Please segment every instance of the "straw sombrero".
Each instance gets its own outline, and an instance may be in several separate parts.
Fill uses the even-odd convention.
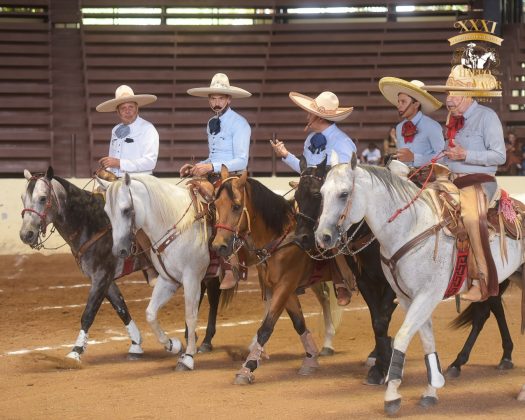
[[[315,99],[296,92],[290,92],[289,95],[290,99],[297,105],[308,112],[327,120],[337,122],[346,118],[353,112],[353,107],[339,107],[339,101],[337,97],[334,93],[327,91],[320,93]]]
[[[228,77],[222,73],[218,73],[213,76],[209,87],[192,88],[186,91],[190,95],[200,97],[207,97],[212,94],[221,95],[228,95],[234,98],[246,98],[251,96],[251,93],[243,89],[230,85]]]
[[[413,80],[410,82],[399,78],[391,77],[382,77],[379,82],[379,88],[384,97],[393,105],[397,106],[399,93],[403,93],[413,98],[421,104],[421,109],[426,115],[437,110],[442,106],[441,102],[429,93],[422,89],[423,83],[418,80]]]
[[[495,77],[489,73],[476,74],[470,69],[461,65],[457,65],[453,67],[445,85],[431,85],[423,86],[423,89],[436,92],[448,92],[454,96],[459,96],[463,95],[468,96],[498,96],[501,91],[497,91],[498,83]]]
[[[135,95],[133,91],[129,86],[125,85],[121,85],[116,89],[115,94],[115,98],[104,102],[98,105],[95,109],[99,112],[111,112],[115,111],[120,104],[128,102],[136,102],[139,107],[154,103],[158,98],[154,95],[147,94]]]

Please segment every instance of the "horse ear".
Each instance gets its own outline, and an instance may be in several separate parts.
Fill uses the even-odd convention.
[[[105,191],[108,189],[111,183],[111,182],[105,180],[100,178],[97,176],[95,176],[95,178],[101,188]]]
[[[126,172],[125,175],[124,180],[125,178],[125,185],[129,187],[131,183],[131,178],[128,172]]]
[[[227,165],[222,164],[221,166],[220,177],[221,175],[221,180],[224,180],[229,177],[229,172],[227,167],[225,166]]]
[[[30,170],[24,169],[24,175],[25,179],[29,181],[30,180],[32,176],[30,172],[28,171]]]
[[[45,176],[48,180],[52,180],[54,176],[54,171],[52,167],[53,166],[49,166],[45,174]]]
[[[247,180],[248,172],[245,170],[244,170],[237,183],[239,189],[244,188],[245,185]]]
[[[324,176],[326,169],[327,161],[328,157],[326,155],[322,162],[318,165],[317,166],[317,173],[322,177]]]
[[[299,161],[300,172],[302,173],[307,167],[307,162],[305,157],[303,156],[305,155],[301,155]]]
[[[351,163],[351,167],[353,171],[356,167],[357,163],[357,157],[356,153],[352,153]]]
[[[330,158],[330,166],[332,166],[332,167],[338,164],[339,164],[339,157],[336,151],[334,150],[332,150]]]

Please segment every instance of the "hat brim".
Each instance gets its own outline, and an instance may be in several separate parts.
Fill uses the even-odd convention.
[[[252,96],[251,93],[243,89],[233,86],[228,87],[230,88],[217,88],[205,87],[188,89],[187,92],[189,95],[199,97],[207,97],[212,94],[219,95],[227,95],[233,98],[246,98]]]
[[[336,110],[329,113],[325,112],[321,112],[314,108],[315,100],[312,98],[302,94],[295,92],[290,92],[289,95],[290,99],[298,106],[308,112],[318,116],[324,119],[335,122],[341,121],[348,117],[353,111],[353,107],[340,107]]]
[[[135,102],[139,107],[147,105],[153,103],[157,100],[157,96],[153,95],[145,94],[135,95],[118,98],[112,99],[104,102],[100,104],[96,107],[96,111],[101,112],[112,112],[116,110],[119,105],[124,103],[131,102]]]
[[[437,99],[425,90],[424,90],[405,80],[393,77],[385,77],[379,80],[379,88],[384,97],[393,105],[397,107],[399,94],[403,93],[417,100],[421,105],[421,110],[426,114],[432,113],[442,107],[443,104]]]

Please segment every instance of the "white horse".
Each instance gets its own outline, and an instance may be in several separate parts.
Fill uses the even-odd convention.
[[[127,257],[132,252],[134,237],[138,230],[142,229],[153,244],[149,252],[154,265],[159,275],[153,290],[152,297],[146,311],[147,320],[158,340],[169,352],[178,353],[182,347],[180,340],[168,337],[159,324],[157,317],[158,310],[167,303],[180,286],[184,287],[185,309],[185,318],[188,331],[188,344],[185,352],[179,359],[176,370],[193,370],[194,366],[193,356],[196,352],[195,334],[201,285],[209,263],[209,256],[206,227],[202,218],[195,220],[196,213],[187,189],[167,183],[151,176],[136,176],[132,178],[127,173],[124,179],[109,183],[102,180],[97,180],[107,189],[105,210],[111,220],[113,240],[113,252],[114,256]]]
[[[417,236],[437,225],[440,220],[426,190],[409,210],[402,213],[389,224],[388,220],[396,209],[401,208],[419,191],[413,183],[394,174],[384,168],[368,166],[356,166],[355,154],[350,164],[341,164],[332,168],[321,190],[323,201],[323,210],[316,233],[316,240],[325,248],[334,247],[341,233],[364,218],[381,245],[381,255],[389,259],[404,245]],[[422,341],[429,382],[420,402],[424,407],[437,403],[437,389],[444,386],[445,381],[441,371],[436,351],[431,318],[432,313],[443,297],[453,270],[455,247],[455,238],[445,236],[440,228],[401,257],[394,269],[394,275],[386,264],[381,262],[388,281],[396,292],[400,303],[406,311],[405,319],[395,337],[392,357],[387,378],[388,385],[385,395],[384,409],[387,414],[395,414],[401,406],[401,396],[398,391],[402,378],[406,351],[413,336],[418,332]],[[524,242],[507,239],[507,262],[502,261],[499,244],[495,238],[490,244],[500,282],[510,276],[524,261]]]

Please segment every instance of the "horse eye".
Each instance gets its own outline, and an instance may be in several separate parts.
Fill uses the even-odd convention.
[[[45,196],[43,196],[39,198],[39,202],[41,203],[45,203],[47,199],[47,197]]]
[[[347,198],[349,194],[349,193],[345,191],[340,194],[340,198],[344,198],[345,199]]]
[[[123,210],[122,213],[125,217],[129,217],[130,213],[131,215],[131,209],[129,208],[127,208]]]
[[[238,204],[234,204],[232,207],[233,210],[235,211],[239,211],[241,208],[242,207]]]

